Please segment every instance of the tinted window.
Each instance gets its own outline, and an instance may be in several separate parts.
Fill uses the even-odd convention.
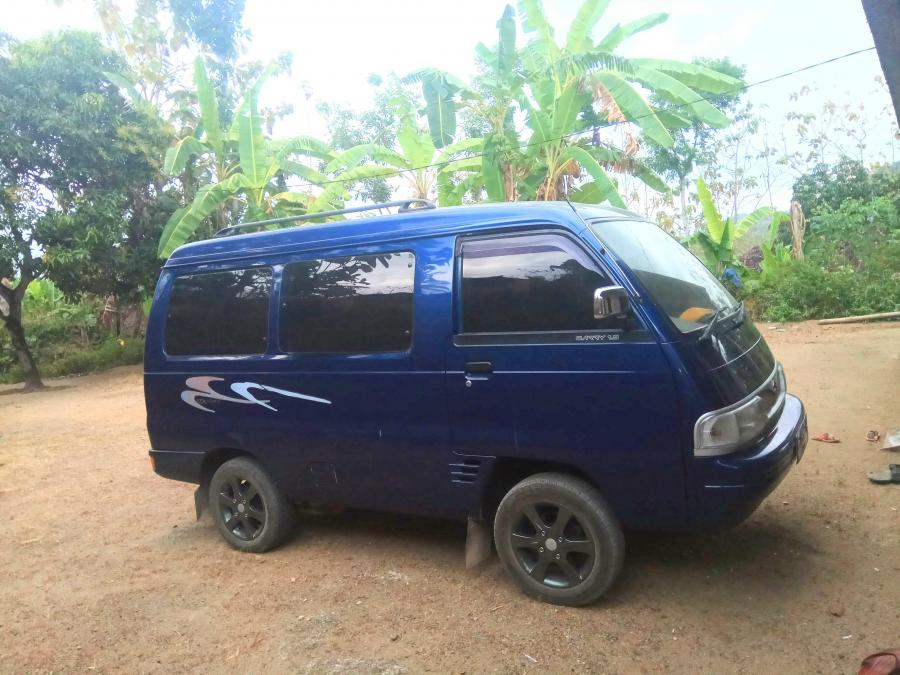
[[[463,331],[469,333],[547,332],[560,331],[623,328],[623,320],[612,318],[598,320],[593,318],[593,301],[595,289],[612,284],[577,245],[563,236],[542,234],[465,242],[462,249],[462,289]]]
[[[408,349],[411,343],[415,259],[413,253],[399,253],[305,261],[289,264],[284,269],[281,290],[280,342],[282,350],[293,352],[370,352],[401,351]]]
[[[271,268],[253,268],[240,270],[185,276],[176,278],[170,300],[165,339],[167,353],[171,355],[235,355],[258,354],[266,351],[269,297],[272,283]]]

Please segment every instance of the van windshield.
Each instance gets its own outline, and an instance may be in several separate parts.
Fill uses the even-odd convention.
[[[590,221],[591,229],[606,246],[631,269],[660,308],[667,314],[682,333],[687,333],[703,327],[712,321],[716,312],[720,310],[726,313],[737,305],[736,300],[694,255],[655,224],[642,221],[602,221]]]

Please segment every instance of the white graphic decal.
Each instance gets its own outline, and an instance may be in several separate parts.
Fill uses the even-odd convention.
[[[331,401],[325,399],[251,382],[235,382],[230,385],[231,390],[243,398],[224,395],[212,390],[211,382],[225,381],[219,377],[201,376],[188,378],[184,384],[190,388],[182,392],[181,399],[189,405],[201,410],[214,413],[215,411],[204,406],[198,399],[211,399],[243,404],[256,404],[273,411],[278,411],[267,399],[260,399],[250,392],[251,389],[265,391],[289,397],[330,405]]]

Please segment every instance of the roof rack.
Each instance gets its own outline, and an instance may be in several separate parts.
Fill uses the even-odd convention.
[[[425,209],[435,209],[436,206],[433,201],[425,199],[409,199],[381,203],[313,213],[295,216],[289,216],[237,224],[220,229],[215,233],[214,237],[219,237],[232,235],[245,228],[257,227],[299,221],[311,220],[340,215],[389,208],[398,207],[398,213],[406,213],[414,210]],[[413,207],[412,204],[421,204],[422,206]]]

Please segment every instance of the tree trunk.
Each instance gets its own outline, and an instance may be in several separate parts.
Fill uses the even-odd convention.
[[[896,0],[861,0],[874,40],[879,58],[892,99],[896,117],[900,122],[900,2]]]
[[[505,197],[507,202],[513,202],[517,201],[516,187],[514,167],[509,163],[505,163],[501,166],[501,170],[503,179]]]
[[[3,317],[4,323],[10,335],[13,346],[16,352],[19,363],[24,375],[25,391],[30,391],[40,389],[44,387],[38,368],[25,339],[24,329],[12,305],[9,317]]]
[[[22,312],[22,302],[25,290],[30,282],[30,277],[21,279],[17,288],[13,289],[7,286],[4,279],[0,286],[0,318],[8,331],[20,365],[24,375],[25,391],[31,391],[44,388],[36,362],[26,341],[24,330],[21,320]]]

